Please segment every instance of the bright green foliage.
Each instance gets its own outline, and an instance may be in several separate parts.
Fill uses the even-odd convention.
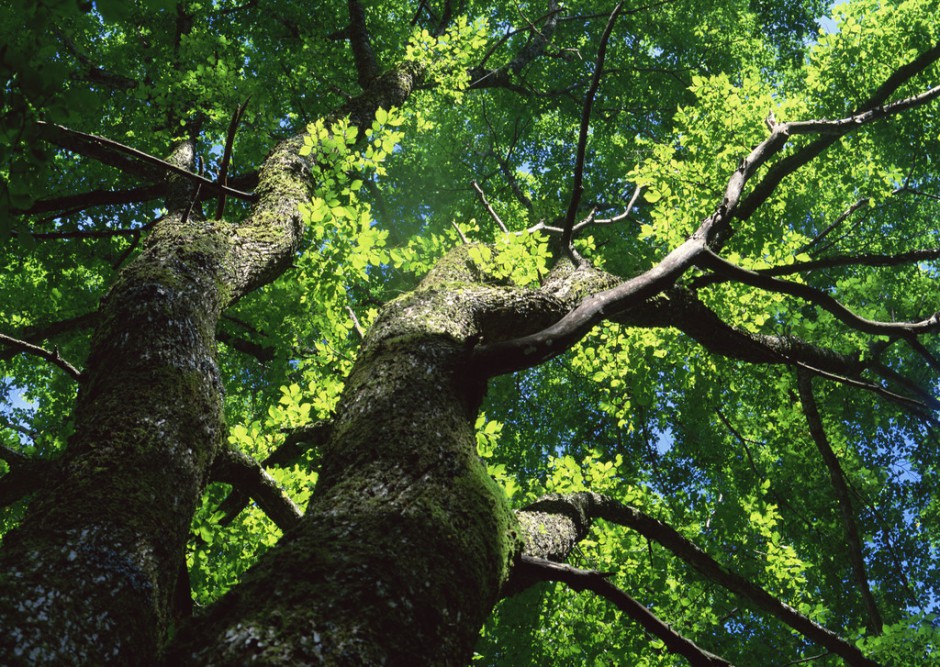
[[[559,20],[541,54],[513,71],[514,58],[539,40],[549,2],[458,2],[447,29],[437,30],[445,2],[362,2],[379,71],[409,62],[424,72],[420,86],[400,108],[379,108],[370,128],[333,114],[361,90],[347,38],[347,3],[222,0],[133,3],[11,0],[0,12],[0,333],[22,337],[57,321],[91,314],[160,212],[160,199],[18,216],[37,201],[96,190],[121,190],[141,185],[137,177],[42,142],[36,120],[58,123],[166,157],[181,138],[197,138],[198,169],[216,178],[232,112],[249,100],[235,141],[229,179],[250,176],[277,141],[302,132],[313,184],[302,250],[284,276],[233,304],[218,331],[271,351],[256,357],[227,342],[219,346],[231,446],[260,460],[276,449],[288,431],[333,414],[361,340],[384,303],[410,290],[465,235],[480,273],[503,285],[534,288],[548,275],[559,251],[537,226],[558,226],[569,201],[580,115],[604,23],[614,3],[586,0],[558,3]],[[817,378],[813,385],[828,438],[849,484],[871,588],[885,622],[883,635],[870,635],[848,558],[840,509],[799,401],[793,369],[784,364],[755,364],[712,353],[679,329],[602,323],[562,357],[491,383],[476,424],[478,453],[517,509],[548,492],[600,491],[668,523],[719,561],[858,645],[886,665],[926,665],[940,653],[940,447],[934,422],[857,386]],[[851,0],[832,7],[835,31],[816,30],[829,5],[815,0],[679,0],[628,9],[615,25],[589,134],[582,219],[618,216],[637,187],[643,191],[627,220],[589,226],[577,240],[577,249],[597,267],[628,279],[658,263],[720,205],[728,179],[751,149],[768,136],[768,114],[780,121],[838,118],[857,109],[895,70],[940,42],[937,0]],[[934,103],[854,132],[788,177],[764,205],[746,220],[736,220],[721,257],[744,268],[795,267],[823,258],[938,248],[940,113]],[[599,522],[568,560],[577,566],[616,573],[612,580],[684,635],[739,665],[782,664],[818,655],[822,651],[633,532]],[[475,665],[683,665],[602,599],[545,584],[500,604],[481,638]],[[693,268],[679,280],[727,325],[765,336],[794,336],[835,352],[879,363],[911,382],[890,382],[871,372],[861,378],[892,392],[937,392],[936,373],[905,342],[861,333],[804,300],[727,281],[700,285],[704,272]],[[51,459],[67,442],[75,387],[56,366],[0,347],[0,445],[33,456]],[[864,318],[887,321],[918,320],[940,310],[936,258],[892,266],[836,266],[782,276],[829,293]],[[254,504],[226,527],[217,521],[228,486],[212,484],[193,522],[188,558],[196,602],[211,603],[281,535]],[[291,468],[268,470],[301,508],[318,480],[316,451]],[[38,339],[78,365],[87,354],[91,323]],[[940,84],[936,63],[890,96],[899,100]],[[477,180],[509,232],[502,232],[469,185]],[[229,198],[223,220],[237,226],[249,205]],[[22,516],[23,502],[4,510],[0,527],[6,533]],[[794,136],[778,159],[793,155],[816,137]],[[934,357],[940,355],[936,335],[921,339]],[[840,664],[830,655],[809,664]]]

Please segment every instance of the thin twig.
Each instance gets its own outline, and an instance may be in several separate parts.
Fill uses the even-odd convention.
[[[592,110],[602,74],[607,45],[615,23],[623,5],[622,0],[616,6],[609,18],[600,42],[591,85],[585,98],[582,113],[576,155],[571,197],[563,226],[562,246],[574,262],[575,259],[572,254],[572,235],[578,208],[583,192],[584,165],[586,152],[586,146]]]
[[[220,186],[227,187],[228,181],[228,170],[232,153],[235,135],[243,115],[245,109],[250,99],[250,96],[240,105],[236,109],[231,120],[228,130],[217,181]],[[225,192],[219,195],[216,210],[215,217],[216,221],[221,219],[224,211],[225,201]]]
[[[483,190],[475,180],[471,181],[471,185],[477,193],[480,200],[490,215],[499,227],[504,233],[508,233],[508,230],[503,222],[488,201]]]

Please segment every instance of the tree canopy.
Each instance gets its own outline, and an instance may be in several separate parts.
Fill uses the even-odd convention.
[[[174,664],[789,665],[924,665],[940,655],[940,401],[940,225],[940,7],[936,1],[674,0],[629,3],[610,0],[399,0],[304,3],[285,0],[9,0],[0,11],[0,238],[0,619],[2,664]]]

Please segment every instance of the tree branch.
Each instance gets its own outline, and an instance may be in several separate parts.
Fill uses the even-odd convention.
[[[260,464],[248,455],[227,447],[220,452],[213,464],[212,473],[213,480],[230,484],[249,496],[282,531],[286,532],[297,525],[303,514],[290,498],[264,470]],[[229,514],[220,523],[227,524],[235,517]],[[241,508],[233,514],[240,512]],[[218,509],[223,509],[224,504]]]
[[[126,172],[149,180],[158,181],[162,180],[167,172],[181,176],[201,185],[214,194],[225,194],[232,197],[248,201],[256,201],[256,195],[229,188],[164,160],[106,138],[77,131],[56,124],[38,121],[44,139],[58,146],[92,158]]]
[[[858,210],[868,204],[870,199],[866,197],[858,200],[844,211],[828,226],[811,240],[799,249],[797,254],[809,251],[822,241],[833,231]]]
[[[763,589],[719,564],[701,549],[670,526],[628,506],[600,494],[589,492],[582,492],[563,496],[552,494],[543,499],[552,505],[545,505],[542,500],[531,506],[535,509],[561,504],[569,504],[589,518],[597,518],[635,530],[647,538],[658,543],[710,580],[743,597],[803,635],[841,657],[851,666],[877,667],[877,663],[865,657],[857,647],[806,617],[768,593]]]
[[[766,276],[734,265],[706,248],[698,257],[697,262],[700,267],[710,269],[734,281],[772,292],[786,294],[803,299],[827,311],[847,325],[862,332],[877,335],[895,335],[931,333],[940,330],[940,313],[936,313],[929,318],[919,322],[904,322],[894,323],[869,320],[853,313],[832,297],[822,291],[804,284],[795,283]]]
[[[508,230],[503,222],[488,201],[484,192],[475,180],[471,182],[472,188],[476,191],[481,202],[495,222],[504,233],[508,233]]]
[[[50,351],[22,340],[17,339],[0,333],[0,343],[5,343],[8,347],[40,357],[56,365],[64,371],[77,382],[81,382],[82,378],[82,374],[77,368],[61,357],[57,347]]]
[[[835,255],[815,260],[752,270],[754,273],[761,276],[776,277],[827,269],[851,266],[890,267],[922,261],[940,259],[940,249],[921,249],[893,254],[873,254]],[[697,277],[691,281],[690,286],[695,289],[718,283],[724,282],[731,279],[716,273]]]
[[[601,38],[596,59],[592,81],[583,103],[572,186],[572,192],[567,211],[562,227],[563,231],[561,241],[562,247],[572,261],[578,263],[580,259],[575,257],[572,242],[573,229],[578,209],[583,193],[583,180],[587,138],[590,124],[591,113],[602,76],[607,47],[614,25],[623,7],[622,0],[615,7],[611,14]]]
[[[772,194],[783,179],[823,152],[841,137],[864,124],[930,101],[940,92],[936,87],[923,94],[880,108],[901,85],[928,67],[940,57],[940,43],[905,65],[897,69],[861,107],[859,112],[847,118],[836,121],[807,121],[797,124],[797,133],[824,133],[822,137],[806,145],[774,165],[741,205],[737,213],[738,219],[747,219]],[[776,126],[772,134],[783,128],[788,131],[793,124],[784,123]]]
[[[805,372],[797,371],[797,385],[803,413],[806,418],[810,432],[829,474],[832,486],[840,507],[850,563],[867,612],[867,628],[870,633],[876,635],[881,634],[883,625],[882,618],[871,591],[865,565],[862,544],[847,484],[838,459],[828,441],[813,393],[811,376]]]
[[[13,210],[14,213],[22,215],[32,215],[58,211],[68,211],[69,214],[76,213],[91,207],[107,205],[113,205],[144,202],[160,198],[166,195],[166,183],[161,183],[116,191],[104,190],[96,190],[37,201],[27,209]]]
[[[223,187],[227,187],[228,183],[228,170],[232,153],[235,136],[239,125],[250,98],[236,108],[230,123],[227,133],[226,141],[220,165],[217,182]],[[216,221],[221,219],[224,211],[225,201],[225,194],[221,193],[218,198],[215,216]]]
[[[332,423],[328,421],[320,421],[298,428],[287,435],[283,443],[279,446],[265,459],[259,464],[261,469],[276,466],[285,467],[298,461],[305,452],[318,449],[325,443],[332,431]],[[236,486],[217,509],[225,514],[219,523],[228,526],[247,505],[250,498],[250,491]]]
[[[357,79],[361,88],[365,89],[377,75],[380,70],[374,54],[367,29],[364,9],[359,0],[348,0],[347,6],[350,19],[350,23],[347,35],[349,39],[357,72]]]
[[[729,667],[731,663],[699,647],[693,642],[675,631],[629,595],[607,580],[610,574],[580,569],[543,559],[522,555],[515,568],[524,570],[524,576],[538,580],[563,582],[575,591],[590,590],[611,602],[619,609],[641,625],[647,632],[663,641],[668,651],[685,657],[693,666],[722,666]]]

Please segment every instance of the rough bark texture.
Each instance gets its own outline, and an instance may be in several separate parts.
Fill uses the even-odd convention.
[[[0,641],[0,661],[4,664],[94,664],[142,662],[153,655],[169,626],[172,595],[183,557],[191,516],[203,488],[205,473],[225,432],[221,409],[221,385],[214,357],[215,322],[226,297],[225,244],[210,232],[194,234],[181,228],[178,217],[161,222],[140,258],[124,271],[104,302],[75,412],[75,430],[56,478],[38,495],[21,527],[6,537],[0,563],[0,627],[9,628]]]
[[[54,476],[37,496],[21,526],[4,538],[0,562],[0,627],[12,629],[0,639],[0,664],[139,664],[152,662],[171,628],[174,591],[182,564],[192,516],[206,482],[208,471],[226,433],[222,412],[222,386],[215,360],[215,329],[222,310],[242,294],[276,277],[287,265],[298,242],[301,227],[296,204],[308,196],[303,164],[289,141],[273,152],[259,178],[261,199],[249,221],[236,231],[223,222],[202,221],[191,205],[196,195],[187,179],[170,177],[166,204],[171,213],[156,224],[139,257],[122,272],[101,304],[75,411],[75,431]],[[184,142],[170,160],[182,166],[191,162],[192,146]]]
[[[520,546],[515,518],[476,453],[473,425],[484,387],[467,368],[472,341],[499,328],[499,312],[540,311],[549,301],[534,293],[477,284],[465,250],[459,249],[440,264],[416,291],[388,304],[367,338],[346,386],[330,439],[322,451],[322,468],[314,497],[301,524],[247,576],[243,584],[182,635],[169,658],[169,664],[465,665],[480,628],[495,602]]]

